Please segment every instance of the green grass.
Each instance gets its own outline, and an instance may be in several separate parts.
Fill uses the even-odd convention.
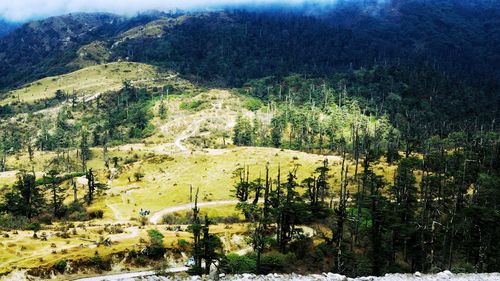
[[[0,100],[0,105],[6,104],[19,101],[29,103],[44,99],[54,98],[57,90],[62,90],[70,94],[76,92],[78,96],[91,95],[108,91],[114,91],[120,89],[125,80],[135,81],[159,77],[158,71],[152,66],[146,64],[127,62],[116,62],[107,64],[88,67],[74,72],[58,76],[48,77],[31,83],[24,86],[19,89],[9,92],[5,99]]]
[[[134,225],[138,224],[138,213],[140,209],[149,209],[153,213],[166,208],[189,203],[190,186],[200,190],[199,201],[236,200],[231,196],[235,180],[232,173],[238,167],[249,166],[251,178],[264,177],[266,163],[270,164],[270,176],[275,180],[280,165],[282,182],[286,180],[287,173],[297,167],[297,175],[299,182],[313,173],[317,167],[321,166],[325,156],[289,150],[258,147],[233,147],[230,140],[231,128],[238,113],[253,119],[254,109],[264,122],[270,121],[270,114],[258,109],[263,105],[227,90],[214,89],[197,94],[200,90],[182,81],[176,94],[163,97],[168,113],[167,118],[162,120],[158,115],[159,101],[153,100],[151,110],[156,116],[150,121],[156,130],[153,134],[137,143],[124,144],[108,148],[108,159],[118,158],[121,168],[109,185],[106,194],[96,198],[90,209],[104,210],[104,219],[91,222],[101,226],[89,227],[68,239],[53,237],[46,243],[31,239],[32,232],[21,232],[20,236],[14,236],[0,241],[0,273],[8,271],[14,267],[27,268],[50,265],[62,259],[81,259],[93,256],[96,248],[77,247],[82,243],[80,235],[96,240],[102,235],[98,232],[105,224],[119,221]],[[33,102],[41,98],[52,97],[57,89],[75,90],[84,95],[98,91],[118,89],[124,80],[139,80],[143,77],[155,77],[157,71],[151,66],[125,62],[92,67],[57,77],[43,79],[15,92],[23,102]],[[55,167],[49,165],[58,153],[35,151],[34,163],[30,163],[26,151],[7,158],[7,166],[12,170],[24,169],[30,171],[33,166],[39,177]],[[110,247],[98,247],[98,251],[103,256],[139,246],[139,237],[147,237],[146,230],[155,226],[146,226],[137,237],[122,240]],[[96,171],[98,181],[108,183],[108,173],[104,165],[102,148],[92,148],[92,157],[86,164]],[[202,207],[200,213],[215,217],[242,216],[234,205]],[[340,157],[328,156],[331,169],[329,182],[334,192],[338,192],[341,166]],[[213,227],[212,231],[223,236],[246,232],[246,226],[238,225],[227,226],[220,224]],[[0,173],[0,194],[8,189],[16,181],[16,171]],[[189,233],[167,232],[158,226],[165,236],[166,245],[175,245],[179,239],[190,239]],[[382,161],[374,166],[374,171],[392,181],[395,168]],[[202,149],[195,144],[198,140],[205,138],[217,144],[220,149]],[[78,182],[78,197],[82,199],[86,192],[86,182],[83,177]],[[182,152],[174,143],[179,136],[189,136],[181,142],[190,149]],[[68,188],[66,204],[72,200],[72,192],[67,181],[64,185]],[[146,176],[138,182],[134,177],[135,172],[143,172]],[[65,253],[58,251],[66,245],[73,249]],[[191,211],[183,210],[173,215],[184,216]],[[353,163],[349,161],[349,171],[351,177],[354,170]],[[70,150],[70,158],[76,159],[76,150]],[[52,254],[51,242],[56,244],[56,253]],[[356,191],[356,185],[351,181],[351,192]],[[223,146],[222,133],[226,134],[226,145]],[[0,104],[11,102],[12,99],[1,100]]]
[[[114,208],[122,218],[128,218],[133,216],[142,208],[155,212],[167,207],[189,203],[189,188],[191,184],[195,189],[200,188],[199,198],[201,202],[226,200],[233,199],[232,192],[235,181],[232,172],[238,167],[249,166],[251,178],[263,177],[265,172],[264,167],[266,163],[270,162],[270,175],[275,179],[280,164],[283,182],[287,173],[298,166],[297,175],[300,180],[310,176],[318,166],[322,164],[324,156],[271,148],[237,147],[238,148],[179,153],[166,157],[154,157],[133,164],[110,185],[110,192],[118,195],[107,199],[108,204],[113,204]],[[337,159],[332,157],[330,162],[332,170],[332,185],[336,188],[340,171],[340,163]],[[145,171],[146,177],[140,181],[135,181],[133,174],[137,171]]]
[[[9,238],[2,238],[0,241],[0,274],[8,272],[14,269],[33,268],[45,267],[54,265],[57,261],[64,260],[76,260],[85,259],[93,256],[97,251],[102,258],[115,253],[122,252],[133,249],[139,251],[145,245],[141,245],[140,238],[147,240],[147,230],[152,229],[158,229],[164,236],[164,245],[168,248],[175,248],[180,238],[188,241],[192,240],[190,232],[180,232],[168,231],[162,228],[158,228],[154,226],[148,226],[141,229],[134,227],[138,233],[132,233],[132,228],[123,225],[124,233],[118,234],[110,234],[103,232],[104,226],[88,226],[84,227],[76,227],[76,234],[73,234],[71,229],[69,238],[56,237],[57,230],[43,230],[38,233],[39,237],[43,231],[47,234],[49,240],[32,239],[33,231],[20,231],[16,234],[9,232]],[[227,235],[240,234],[246,232],[246,225],[242,224],[236,224],[229,226],[221,224],[211,226],[211,232],[222,236]],[[101,246],[95,247],[94,243],[87,240],[98,241],[101,236],[112,238],[113,244],[109,247]],[[60,280],[68,280],[66,275]]]

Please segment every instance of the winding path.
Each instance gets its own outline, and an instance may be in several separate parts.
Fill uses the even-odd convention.
[[[183,141],[195,135],[196,132],[200,126],[200,123],[204,120],[202,119],[198,120],[197,120],[190,124],[188,128],[179,136],[176,139],[174,143],[181,151],[186,151],[189,149],[181,143],[183,142]]]
[[[164,215],[177,212],[191,210],[193,207],[193,203],[188,203],[190,204],[187,204],[176,206],[171,207],[163,209],[155,213],[150,217],[149,221],[154,224],[158,224],[161,220]],[[222,201],[202,202],[198,203],[198,207],[216,206],[225,205],[229,205],[233,204],[235,205],[240,201],[234,200],[224,200]]]
[[[78,279],[74,279],[74,281],[113,281],[130,280],[133,278],[147,277],[148,276],[156,275],[156,271],[142,271],[138,272],[134,272],[117,274],[94,277],[91,277]],[[166,269],[165,271],[169,273],[175,273],[187,271],[188,269],[189,268],[183,266],[181,267],[177,267]]]

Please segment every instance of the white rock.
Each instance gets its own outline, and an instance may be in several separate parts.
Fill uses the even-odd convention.
[[[419,272],[417,270],[414,274],[415,277],[420,277],[423,275]]]
[[[255,278],[255,275],[253,274],[244,273],[242,276],[242,278],[249,280],[249,279],[253,279],[254,276]]]
[[[346,276],[334,273],[329,273],[325,276],[329,279],[327,280],[340,281],[347,281],[347,277]]]
[[[453,277],[453,273],[449,272],[451,271],[446,270],[446,271],[441,272],[436,275],[436,276],[438,279],[442,279],[446,280],[447,279],[451,279]]]

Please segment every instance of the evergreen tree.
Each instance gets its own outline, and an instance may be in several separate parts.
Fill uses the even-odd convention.
[[[236,123],[233,129],[233,143],[240,146],[249,146],[253,144],[254,142],[253,128],[249,119],[241,115],[239,115],[236,120]]]
[[[271,137],[272,145],[277,148],[281,146],[282,142],[283,127],[283,123],[280,117],[274,116],[271,120]]]
[[[214,261],[219,261],[221,255],[220,253],[222,249],[222,243],[218,236],[210,233],[209,227],[211,222],[206,214],[205,216],[204,224],[202,228],[203,235],[201,239],[201,243],[203,248],[203,252],[202,256],[204,260],[205,268],[205,274],[209,275],[211,265],[214,264]]]
[[[164,120],[165,118],[166,120],[167,115],[168,111],[167,113],[167,108],[165,104],[164,103],[163,98],[160,103],[159,110],[158,108],[158,113],[160,117],[160,119]]]
[[[83,172],[87,172],[87,162],[90,158],[91,153],[90,150],[88,142],[88,134],[86,130],[82,128],[81,132],[80,151],[80,157],[82,166],[82,170]]]
[[[194,260],[194,264],[189,270],[189,274],[194,275],[201,275],[203,271],[202,264],[203,255],[201,238],[202,226],[199,216],[198,199],[199,189],[198,187],[195,196],[193,211],[192,223],[189,225],[188,230],[193,233],[193,242],[192,253]]]
[[[39,214],[44,206],[45,202],[42,190],[37,187],[34,175],[26,173],[25,171],[21,171],[18,175],[17,183],[16,181],[11,192],[7,192],[4,196],[4,202],[1,209],[6,212],[10,213],[17,216],[24,216],[30,219]]]
[[[51,203],[54,217],[60,218],[65,214],[64,202],[66,190],[60,184],[59,172],[55,170],[51,170],[43,179],[45,183],[46,189],[50,194],[51,199]]]

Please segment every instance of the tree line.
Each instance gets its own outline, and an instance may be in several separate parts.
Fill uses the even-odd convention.
[[[346,152],[355,149],[356,141],[342,147],[340,174],[332,174],[331,165],[326,159],[309,178],[297,179],[296,168],[284,174],[279,168],[276,175],[269,175],[269,163],[264,163],[259,168],[259,177],[250,177],[258,171],[250,171],[248,167],[240,167],[235,172],[236,183],[233,194],[240,202],[237,206],[252,225],[250,237],[255,251],[255,267],[251,271],[266,273],[261,267],[261,256],[277,252],[294,257],[289,259],[291,269],[304,263],[313,271],[333,271],[352,276],[372,275],[379,276],[389,272],[435,272],[447,269],[457,272],[491,272],[500,270],[499,226],[496,222],[500,219],[499,197],[500,179],[500,146],[497,134],[482,134],[478,132],[471,136],[453,134],[446,138],[433,137],[425,141],[424,154],[404,156],[394,164],[398,166],[391,181],[374,169],[380,158],[377,154],[377,138],[373,135],[364,135],[357,154],[350,155]],[[322,241],[319,245],[303,233],[303,226],[313,227]]]
[[[84,172],[80,172],[63,174],[56,170],[51,170],[40,178],[36,178],[35,172],[27,172],[23,170],[17,174],[17,180],[9,191],[4,192],[0,201],[0,216],[2,223],[2,227],[13,228],[29,228],[36,224],[42,223],[49,224],[56,220],[86,220],[96,218],[102,218],[103,214],[102,210],[91,210],[85,208],[92,205],[96,196],[100,195],[107,189],[107,185],[96,180],[96,173],[91,168]],[[84,194],[83,198],[78,197],[79,191],[75,178],[84,176],[86,180],[86,184],[82,190]],[[72,198],[68,196],[72,193]]]

